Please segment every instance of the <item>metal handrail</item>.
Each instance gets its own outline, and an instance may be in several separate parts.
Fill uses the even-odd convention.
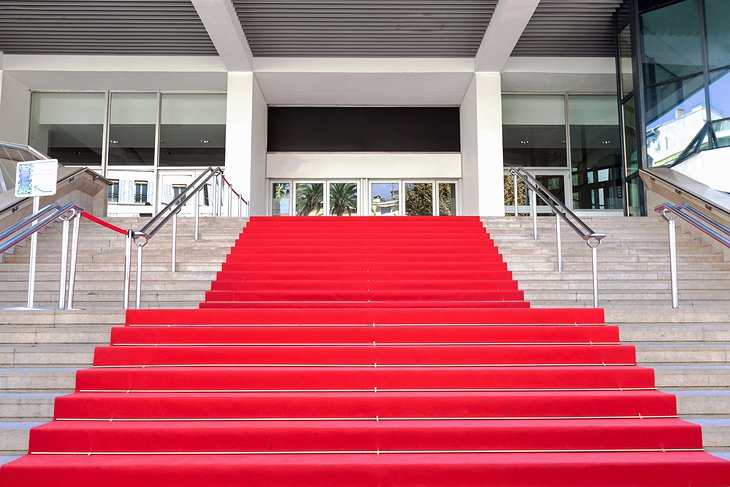
[[[556,217],[556,244],[558,272],[563,272],[562,247],[560,224],[562,219],[591,249],[592,257],[593,303],[595,308],[599,306],[598,291],[597,249],[606,234],[596,232],[584,222],[571,210],[540,183],[535,177],[522,167],[510,167],[509,172],[513,175],[514,191],[514,214],[517,219],[519,215],[518,208],[518,177],[530,191],[531,214],[533,222],[533,237],[535,241],[539,239],[537,220],[537,196],[544,201]]]
[[[655,207],[654,211],[659,213],[668,224],[669,240],[670,268],[671,292],[672,308],[679,308],[678,291],[677,264],[676,239],[676,220],[680,218],[723,245],[730,248],[730,229],[686,203],[682,203],[679,205],[674,205],[668,202],[665,202]]]
[[[156,215],[138,231],[129,230],[125,255],[125,275],[123,307],[128,310],[129,302],[129,292],[131,288],[131,245],[133,241],[137,246],[137,264],[135,298],[136,309],[141,307],[142,272],[143,248],[163,226],[172,220],[171,272],[176,272],[177,254],[176,250],[177,236],[177,217],[181,210],[190,200],[194,198],[195,209],[194,240],[199,240],[200,192],[207,187],[208,181],[213,180],[213,196],[212,213],[214,217],[221,216],[224,193],[224,182],[228,187],[229,194],[228,199],[228,216],[232,216],[231,205],[232,198],[230,194],[236,194],[248,207],[248,202],[237,192],[233,188],[223,175],[223,170],[219,167],[209,167]],[[241,216],[241,207],[239,202],[239,216]]]
[[[59,309],[73,309],[73,298],[75,286],[77,253],[78,249],[79,221],[84,209],[72,202],[62,205],[54,202],[10,227],[0,234],[0,250],[0,254],[8,251],[29,238],[32,238],[31,252],[29,266],[28,290],[27,307],[32,310],[34,306],[36,255],[35,241],[37,238],[37,233],[59,218],[63,220],[63,228],[59,290]],[[73,219],[74,223],[71,252],[71,265],[68,276],[68,295],[66,295],[66,275],[68,264],[68,245],[69,223]]]

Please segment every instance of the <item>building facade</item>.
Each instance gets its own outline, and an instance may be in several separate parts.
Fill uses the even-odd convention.
[[[109,191],[109,214],[151,215],[172,199],[207,166],[224,166],[227,179],[249,200],[251,215],[501,215],[514,202],[507,166],[527,166],[549,190],[578,212],[633,214],[645,212],[637,169],[672,161],[708,120],[723,118],[723,78],[729,39],[720,0],[684,0],[676,2],[603,0],[566,3],[554,0],[515,0],[428,2],[335,2],[324,8],[303,1],[294,6],[248,0],[191,0],[147,6],[131,1],[89,2],[85,12],[78,12],[78,2],[60,1],[54,10],[21,2],[3,2],[0,18],[9,28],[0,33],[0,139],[28,144],[65,164],[93,167],[114,182]]]

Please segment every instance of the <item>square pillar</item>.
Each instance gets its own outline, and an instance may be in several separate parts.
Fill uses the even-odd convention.
[[[501,91],[501,73],[475,73],[475,74],[460,107],[462,166],[462,207],[464,215],[493,216],[504,216],[503,155]]]
[[[250,215],[263,215],[266,211],[265,167],[266,163],[267,105],[253,72],[228,72],[228,79],[226,125],[226,146],[225,167],[226,177],[237,191],[241,193],[250,203]]]

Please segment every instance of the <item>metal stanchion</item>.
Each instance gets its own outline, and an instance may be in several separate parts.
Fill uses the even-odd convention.
[[[62,226],[61,259],[59,285],[59,294],[58,309],[64,309],[66,301],[66,281],[67,277],[68,255],[69,219],[62,217],[63,221]]]
[[[177,222],[178,212],[174,212],[172,220],[172,232],[171,255],[171,272],[176,272],[176,252],[177,230]]]
[[[31,239],[29,267],[28,287],[27,306],[29,308],[34,308],[35,277],[37,253],[37,242],[38,236],[37,232],[32,234]],[[33,197],[33,202],[32,213],[35,214],[41,209],[39,207],[40,203],[40,197]],[[34,220],[31,225],[34,226],[37,224],[37,220]]]
[[[194,240],[198,241],[200,236],[199,231],[200,207],[200,197],[201,195],[199,191],[195,196],[194,211],[195,212],[194,219]]]
[[[533,223],[533,237],[535,241],[539,239],[538,231],[537,214],[537,196],[534,190],[530,189],[531,208],[531,212]]]
[[[141,294],[142,272],[142,268],[143,248],[147,241],[145,240],[143,244],[138,243],[137,252],[137,264],[136,285],[135,294],[136,292],[135,305],[136,309],[139,309],[141,306]]]
[[[557,264],[558,272],[563,272],[562,246],[561,235],[561,218],[560,214],[556,213],[556,240],[557,260]]]
[[[232,218],[233,214],[232,207],[233,196],[233,192],[232,187],[228,186],[227,185],[228,189],[227,193],[228,195],[228,211],[227,216]]]
[[[71,251],[69,276],[68,297],[66,304],[66,310],[73,310],[73,304],[77,266],[78,243],[81,215],[81,211],[76,211],[74,218],[74,224],[72,232]]]
[[[517,175],[513,172],[513,176],[514,198],[514,214],[515,218],[517,218],[519,213],[518,212],[518,179]]]
[[[124,286],[123,309],[127,310],[129,306],[129,296],[131,280],[131,252],[133,237],[133,230],[128,230],[128,232],[125,241],[125,257],[124,280]]]
[[[243,200],[239,197],[238,202],[238,216],[239,218],[242,217],[243,212],[242,209]]]
[[[590,237],[585,241],[591,249],[592,253],[592,270],[593,292],[593,302],[594,308],[599,308],[598,274],[597,255],[597,249],[600,244],[601,238]]]
[[[679,307],[678,294],[677,260],[676,243],[676,223],[677,215],[665,209],[662,212],[662,216],[668,223],[669,245],[670,267],[671,294],[672,306],[675,309]]]

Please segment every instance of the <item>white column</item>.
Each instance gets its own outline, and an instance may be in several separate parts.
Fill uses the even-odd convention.
[[[462,210],[464,215],[495,216],[504,216],[503,158],[502,135],[501,74],[491,73],[476,73],[461,104],[460,116],[461,121],[462,171]]]
[[[28,134],[30,111],[30,91],[23,85],[9,74],[9,71],[1,69],[3,65],[0,65],[0,141],[28,144]]]
[[[226,148],[225,167],[226,177],[237,191],[251,204],[251,214],[264,214],[266,206],[265,195],[266,132],[266,102],[252,72],[228,72],[226,129]]]

